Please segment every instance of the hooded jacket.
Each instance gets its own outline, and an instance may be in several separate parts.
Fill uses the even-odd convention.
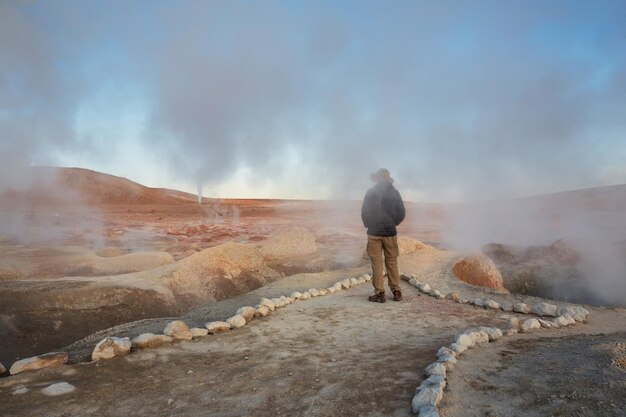
[[[362,220],[365,227],[367,227],[367,235],[376,236],[388,237],[397,235],[397,231],[396,227],[405,219],[405,208],[400,194],[390,182],[386,181],[381,181],[368,190],[364,198],[361,213]]]

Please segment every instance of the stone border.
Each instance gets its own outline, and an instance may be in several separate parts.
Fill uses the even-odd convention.
[[[128,355],[132,351],[148,348],[154,348],[170,344],[177,340],[191,340],[195,338],[213,335],[243,327],[256,317],[265,317],[277,310],[297,301],[302,301],[315,297],[324,296],[342,290],[346,290],[361,284],[371,281],[372,277],[366,273],[357,278],[353,277],[342,280],[327,288],[311,288],[303,292],[294,291],[288,296],[282,296],[270,299],[263,297],[255,307],[245,306],[238,309],[235,315],[223,321],[206,322],[205,328],[190,328],[182,320],[175,320],[168,323],[161,334],[144,333],[131,340],[127,337],[106,337],[96,344],[92,352],[92,361]],[[62,364],[67,362],[67,352],[55,352],[20,360],[13,364],[9,374],[14,375],[26,370],[33,371],[60,364],[44,360],[51,356],[63,356]],[[23,363],[29,363],[28,369],[24,369]],[[0,370],[5,369],[0,363]]]
[[[454,341],[448,346],[442,347],[436,352],[437,360],[425,368],[425,373],[427,377],[416,390],[411,405],[411,411],[421,417],[439,417],[438,405],[443,397],[444,390],[447,386],[447,372],[451,370],[457,362],[460,355],[469,349],[483,346],[504,336],[511,336],[520,332],[526,332],[543,328],[559,328],[586,321],[589,311],[580,306],[558,306],[546,303],[538,303],[531,307],[523,303],[512,304],[508,303],[500,304],[493,300],[475,299],[471,301],[464,299],[456,292],[444,295],[440,291],[431,288],[429,284],[418,281],[414,275],[401,274],[403,279],[423,293],[438,299],[447,299],[462,304],[468,304],[489,309],[539,316],[550,316],[555,318],[550,321],[539,318],[530,318],[521,323],[518,317],[511,318],[505,331],[495,327],[485,327],[469,328],[456,335]]]

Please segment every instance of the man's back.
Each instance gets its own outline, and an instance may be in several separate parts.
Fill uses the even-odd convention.
[[[367,191],[363,202],[361,214],[364,226],[367,227],[367,234],[373,236],[393,236],[397,235],[396,226],[400,224],[404,219],[405,215],[405,208],[400,194],[390,182],[383,181],[378,183]]]

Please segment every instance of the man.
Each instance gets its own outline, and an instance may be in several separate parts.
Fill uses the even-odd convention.
[[[393,187],[393,181],[388,170],[381,167],[377,172],[370,175],[370,178],[377,184],[368,190],[364,198],[361,213],[363,223],[367,230],[368,237],[367,252],[371,260],[375,293],[369,297],[369,301],[382,303],[386,302],[383,275],[383,252],[384,254],[384,263],[387,273],[389,285],[392,291],[394,301],[402,301],[402,293],[399,285],[400,279],[397,260],[399,253],[396,228],[405,218],[405,208],[400,193]]]

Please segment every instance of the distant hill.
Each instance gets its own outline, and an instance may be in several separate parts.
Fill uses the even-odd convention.
[[[94,205],[125,204],[176,204],[197,202],[197,196],[192,194],[179,191],[161,188],[150,188],[127,179],[87,169],[79,168],[33,167],[32,172],[31,186],[25,190],[8,190],[0,196],[3,203],[9,203],[22,202],[31,205],[57,205],[67,203],[71,204],[78,201],[84,204]]]

